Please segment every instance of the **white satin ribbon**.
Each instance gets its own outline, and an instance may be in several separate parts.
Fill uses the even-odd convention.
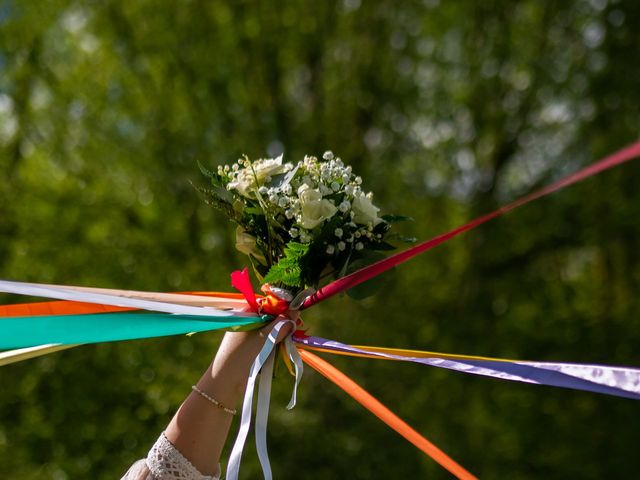
[[[216,317],[224,317],[239,314],[236,312],[228,312],[209,307],[200,307],[133,298],[128,298],[123,296],[75,290],[58,286],[19,282],[0,280],[0,292],[34,296],[108,305],[140,309],[167,313]]]
[[[256,408],[255,433],[256,448],[265,479],[272,480],[272,473],[268,456],[266,435],[269,409],[271,388],[276,350],[274,347],[260,373],[260,381],[258,391],[258,400]]]
[[[284,341],[285,349],[288,356],[294,365],[295,373],[295,382],[290,401],[286,408],[290,410],[295,407],[297,400],[297,390],[304,371],[303,362],[297,349],[294,343],[291,334]]]
[[[23,348],[0,352],[0,366],[2,366],[21,361],[37,357],[43,355],[75,347],[79,345],[47,344],[38,346]]]
[[[227,480],[238,480],[241,458],[251,422],[252,406],[256,380],[260,373],[260,381],[256,411],[256,420],[255,431],[256,447],[265,480],[272,480],[272,473],[268,456],[266,434],[272,380],[278,334],[285,324],[291,324],[295,327],[295,322],[287,319],[279,321],[270,332],[264,345],[252,365],[244,398],[239,432],[231,452],[227,469]],[[301,359],[294,345],[290,334],[284,341],[286,351],[295,367],[296,380],[291,400],[287,408],[291,409],[295,405],[296,393],[303,371]]]

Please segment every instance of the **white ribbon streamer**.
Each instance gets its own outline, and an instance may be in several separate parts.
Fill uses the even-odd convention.
[[[289,319],[279,321],[270,332],[265,343],[256,358],[251,368],[244,397],[239,431],[230,455],[227,471],[227,480],[238,480],[241,458],[251,422],[252,405],[255,386],[258,374],[260,374],[260,381],[256,411],[256,422],[255,431],[256,447],[265,480],[272,480],[272,473],[268,456],[266,434],[274,362],[278,335],[283,326],[289,323],[295,327],[295,323]],[[292,398],[287,408],[291,409],[295,405],[297,388],[299,384],[303,371],[301,359],[294,345],[290,335],[284,340],[287,353],[294,365],[296,377]]]
[[[294,343],[291,334],[284,341],[285,349],[288,356],[294,365],[295,371],[295,383],[290,401],[286,408],[290,410],[295,407],[297,400],[297,390],[304,371],[303,362],[297,349]]]
[[[264,476],[265,480],[272,480],[272,473],[268,456],[266,435],[269,409],[271,388],[273,373],[274,362],[276,353],[276,349],[274,348],[267,360],[260,374],[260,381],[258,393],[258,401],[256,409],[255,439],[256,443],[256,448]]]
[[[0,352],[0,366],[2,366],[21,361],[37,357],[43,355],[75,347],[79,345],[47,344],[38,346],[23,348]]]
[[[116,295],[73,290],[57,286],[44,286],[38,284],[0,280],[0,292],[34,296],[90,303],[99,304],[177,314],[216,317],[224,317],[240,314],[236,312],[228,312],[209,307],[203,307],[191,306],[148,300],[129,298]]]

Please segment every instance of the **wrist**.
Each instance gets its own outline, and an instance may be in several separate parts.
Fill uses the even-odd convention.
[[[223,403],[232,407],[243,395],[252,364],[264,341],[259,332],[227,332],[222,341],[217,354],[209,368],[198,382],[198,387],[209,393]]]

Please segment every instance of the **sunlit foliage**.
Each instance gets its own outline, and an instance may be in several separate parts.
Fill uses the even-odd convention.
[[[288,160],[333,148],[364,177],[385,213],[403,212],[416,218],[406,233],[427,239],[637,139],[640,125],[639,2],[633,0],[517,1],[248,1],[2,0],[0,12],[0,278],[161,291],[230,289],[228,273],[247,262],[234,249],[234,228],[203,203],[189,181],[200,182],[197,160],[212,168],[247,154],[252,158],[283,153]],[[336,297],[308,312],[304,319],[313,333],[349,342],[518,358],[640,365],[640,222],[639,165],[631,164],[518,210],[398,268],[381,295],[362,302]],[[219,333],[83,347],[0,369],[0,477],[10,479],[115,479],[146,452],[216,349]],[[498,381],[408,365],[341,358],[332,360],[480,478],[631,478],[635,473],[640,430],[639,406],[631,400]],[[281,479],[449,478],[448,474],[319,377],[307,372],[297,409],[284,411],[291,382],[283,370],[276,380],[269,434],[275,477]],[[242,469],[245,478],[259,478],[257,459],[249,448]]]

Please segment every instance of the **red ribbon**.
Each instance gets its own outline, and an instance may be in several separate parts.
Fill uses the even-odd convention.
[[[523,197],[488,214],[450,231],[439,235],[429,240],[356,271],[323,287],[305,301],[301,309],[307,308],[319,302],[368,280],[424,252],[433,248],[462,233],[472,229],[492,219],[502,215],[514,209],[568,186],[640,156],[640,142],[637,142],[579,171],[530,194]]]
[[[257,297],[253,290],[247,267],[240,271],[234,271],[231,275],[231,282],[233,287],[243,294],[251,310],[259,314],[267,314],[276,317],[288,311],[289,307],[289,303],[272,293],[269,284],[262,285],[262,289],[266,296]]]
[[[259,314],[259,306],[251,282],[247,267],[242,270],[234,271],[231,275],[231,282],[233,287],[241,293],[243,294],[251,310]]]

